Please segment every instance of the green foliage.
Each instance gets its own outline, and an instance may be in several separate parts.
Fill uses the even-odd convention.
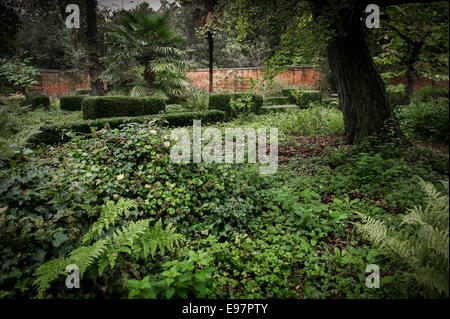
[[[290,99],[293,104],[297,104],[300,108],[309,108],[311,103],[320,103],[322,100],[322,93],[319,91],[296,90],[290,91]]]
[[[441,296],[442,297],[449,297],[449,210],[448,181],[445,195],[439,193],[433,185],[420,180],[420,184],[427,197],[425,206],[414,206],[402,220],[403,229],[399,230],[393,227],[387,227],[384,222],[361,214],[363,224],[357,224],[359,230],[376,244],[398,256],[407,263],[414,278],[427,289],[424,293],[425,297]],[[410,229],[408,225],[414,226]]]
[[[439,99],[440,98],[449,98],[449,89],[444,87],[438,86],[426,86],[415,92],[414,92],[412,97],[414,101],[421,102],[433,102]]]
[[[187,94],[186,92],[185,98],[181,103],[184,107],[195,111],[206,111],[208,108],[209,99],[209,95],[205,90],[196,88],[191,86],[187,90]]]
[[[85,89],[77,89],[72,92],[76,95],[90,95],[91,91],[91,89],[89,88]]]
[[[44,95],[38,94],[31,94],[27,95],[27,103],[31,104],[32,109],[34,110],[38,108],[49,108],[50,106],[50,98]]]
[[[234,117],[242,111],[258,114],[260,110],[263,105],[263,97],[260,95],[249,93],[220,93],[216,94],[211,94],[209,97],[209,109],[214,109],[224,111],[228,119]],[[232,105],[232,101],[239,100],[237,99],[244,98],[244,102],[242,99],[240,101],[233,110]],[[239,103],[240,107],[236,107]]]
[[[60,108],[61,110],[72,111],[80,111],[82,102],[85,97],[86,96],[80,95],[76,95],[78,96],[64,96],[60,98]]]
[[[147,276],[140,281],[134,280],[129,280],[127,285],[130,290],[128,298],[172,298],[175,296],[181,298],[206,298],[207,287],[211,286],[210,281],[215,268],[209,266],[214,257],[208,257],[208,253],[204,252],[200,252],[188,251],[186,259],[180,261],[176,260],[162,264],[162,272],[155,278],[151,278]]]
[[[428,139],[444,142],[448,141],[449,135],[449,113],[448,100],[446,97],[435,102],[417,102],[414,98],[409,105],[398,107],[395,111],[401,126],[404,131],[413,137],[416,137]]]
[[[245,116],[249,114],[251,111],[255,109],[253,98],[254,97],[250,94],[243,94],[243,95],[239,97],[236,99],[230,99],[231,117],[235,117],[239,115]]]
[[[394,107],[400,105],[402,99],[405,93],[404,87],[403,83],[399,85],[386,85],[386,93],[389,105],[390,103],[391,107]]]
[[[183,72],[190,68],[184,60],[185,52],[176,47],[183,39],[174,32],[171,25],[168,13],[158,14],[139,9],[137,10],[120,12],[115,22],[110,24],[106,44],[108,48],[108,53],[103,59],[107,67],[101,77],[112,87],[112,94],[117,95],[166,97],[173,96],[181,96],[188,84]]]
[[[28,92],[28,89],[37,83],[36,78],[40,73],[37,69],[30,65],[30,59],[22,59],[19,57],[12,59],[0,58],[0,92],[14,92],[18,90],[24,92]]]
[[[275,105],[282,105],[289,104],[289,99],[286,97],[267,97],[269,98],[264,98],[264,105],[272,106]]]
[[[196,119],[200,120],[206,124],[211,124],[225,121],[225,113],[221,111],[217,110],[209,110],[205,112],[188,112],[172,113],[166,114],[161,117],[162,124],[166,123],[169,126],[175,127],[180,126],[190,126],[193,124],[193,120]]]
[[[165,109],[167,113],[188,112],[186,111],[190,111],[189,110],[185,108],[180,104],[168,104]]]
[[[292,110],[298,110],[298,106],[296,105],[271,105],[269,106],[263,106],[261,110],[262,110],[262,113],[281,112],[286,112]]]
[[[91,119],[126,116],[138,116],[156,114],[164,110],[165,110],[165,103],[163,99],[153,98],[141,98],[117,96],[110,96],[106,97],[88,97],[82,100],[82,110],[84,119]]]
[[[164,230],[160,220],[151,228],[149,219],[143,219],[136,221],[131,221],[125,226],[117,227],[112,234],[107,232],[110,226],[115,224],[118,219],[124,220],[124,218],[120,218],[125,212],[132,208],[136,208],[136,204],[133,201],[121,199],[118,203],[110,202],[106,203],[102,209],[102,213],[100,217],[92,226],[91,231],[86,234],[83,239],[83,243],[87,243],[93,238],[101,238],[89,246],[80,246],[69,253],[68,257],[64,258],[58,258],[45,263],[36,270],[35,275],[37,278],[34,283],[37,287],[39,298],[45,297],[45,293],[50,287],[52,282],[56,280],[60,275],[64,275],[64,271],[67,266],[73,264],[78,265],[81,279],[90,266],[97,265],[98,276],[101,276],[107,266],[114,268],[121,253],[126,253],[136,259],[142,258],[146,260],[149,256],[153,257],[156,253],[158,247],[164,255],[164,250],[173,250],[174,245],[178,244],[179,240],[181,239],[180,235],[174,233],[174,228],[169,224]],[[101,236],[104,231],[105,235]]]
[[[425,77],[435,81],[448,80],[448,57],[449,59],[448,19],[449,7],[447,2],[435,2],[428,4],[407,4],[400,6],[390,6],[384,11],[384,16],[386,28],[382,28],[374,30],[377,38],[377,48],[378,53],[374,60],[385,69],[387,67],[389,71],[404,75],[408,68],[416,76]]]

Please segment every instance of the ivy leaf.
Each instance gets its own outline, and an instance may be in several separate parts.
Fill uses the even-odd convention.
[[[53,237],[52,243],[54,247],[59,247],[61,244],[69,239],[63,232],[58,232],[54,234]]]

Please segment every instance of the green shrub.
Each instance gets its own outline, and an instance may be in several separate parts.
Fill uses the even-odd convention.
[[[283,96],[288,98],[291,99],[293,91],[294,93],[296,89],[290,88],[285,88],[284,90],[283,88],[281,92]]]
[[[5,104],[10,102],[19,104],[20,106],[24,106],[28,104],[25,96],[17,95],[18,96],[0,97],[0,103],[1,103]]]
[[[339,99],[337,98],[330,97],[328,98],[323,98],[322,100],[322,104],[325,106],[329,107],[333,107],[338,108],[339,104]]]
[[[240,93],[227,93],[211,94],[209,97],[209,110],[214,109],[224,111],[227,117],[228,118],[232,118],[235,114],[233,116],[233,112],[230,101],[239,99],[249,94],[252,98],[252,106],[250,112],[257,114],[259,114],[263,105],[264,100],[262,95],[255,94],[251,93],[244,92]]]
[[[285,97],[267,97],[269,98],[264,98],[264,105],[269,105],[267,106],[274,105],[284,105],[289,104],[289,98]]]
[[[107,125],[112,129],[119,128],[121,125],[129,123],[137,123],[141,124],[153,120],[157,120],[161,125],[165,125],[173,127],[182,126],[188,126],[192,125],[194,119],[200,120],[205,124],[211,124],[224,121],[225,117],[225,113],[218,110],[210,110],[205,112],[185,112],[165,114],[161,116],[152,117],[148,116],[128,117],[123,117],[105,118],[87,121],[81,121],[65,124],[55,124],[45,125],[40,128],[38,132],[30,137],[27,142],[32,145],[51,145],[68,142],[71,138],[67,133],[72,132],[86,134],[90,134],[92,129],[101,130]]]
[[[73,94],[76,95],[90,95],[91,89],[87,88],[85,89],[77,89],[73,91]]]
[[[45,108],[49,108],[50,106],[50,100],[47,96],[39,94],[29,94],[31,95],[27,95],[26,100],[28,104],[30,104],[33,110],[41,107]]]
[[[262,111],[263,113],[280,112],[284,112],[290,110],[297,110],[299,109],[297,105],[271,105],[269,106],[264,106],[262,107]]]
[[[81,110],[81,106],[82,102],[85,97],[86,96],[80,95],[76,96],[64,96],[60,98],[60,108],[61,110],[72,111],[77,111]]]
[[[165,109],[167,113],[185,112],[188,112],[189,110],[184,108],[182,105],[178,104],[169,104],[168,106],[167,104]]]
[[[318,91],[296,90],[292,92],[291,91],[292,103],[293,101],[295,105],[296,103],[300,108],[304,109],[309,107],[311,102],[321,102],[322,100],[322,92]]]
[[[449,135],[448,131],[449,129],[449,110],[448,99],[442,98],[435,103],[429,102],[417,102],[413,100],[408,106],[403,106],[396,108],[396,113],[402,129],[411,135],[443,142],[448,141]]]
[[[163,99],[155,98],[140,98],[134,97],[112,96],[108,96],[104,97],[87,97],[82,102],[83,119],[92,119],[113,117],[130,116],[132,117],[145,115],[156,114],[165,110],[165,103]]]
[[[166,114],[160,118],[169,126],[174,126],[172,127],[181,126],[189,126],[193,124],[193,120],[201,120],[205,124],[211,124],[219,122],[223,122],[225,119],[225,112],[218,110],[209,110],[205,112],[190,112],[176,113]]]
[[[449,89],[444,87],[438,86],[427,86],[415,92],[414,92],[412,97],[414,101],[421,102],[427,102],[436,100],[442,97],[449,98]]]
[[[398,85],[387,85],[386,88],[386,93],[388,101],[389,104],[393,107],[400,105],[400,104],[405,92],[404,90],[404,86],[405,85],[402,84]]]

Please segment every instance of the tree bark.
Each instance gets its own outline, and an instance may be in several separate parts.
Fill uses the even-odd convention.
[[[209,93],[213,93],[213,75],[214,47],[214,42],[213,35],[211,31],[208,31],[208,43],[209,63]]]
[[[89,60],[89,71],[91,86],[91,95],[96,96],[100,96],[104,95],[104,87],[102,82],[99,77],[103,70],[103,67],[100,61],[99,52],[98,36],[97,23],[97,0],[86,0],[87,14],[87,36]]]
[[[416,76],[416,72],[413,66],[409,65],[406,71],[405,76],[406,80],[405,87],[404,95],[401,100],[400,103],[402,105],[407,105],[410,103],[411,97],[414,91],[414,84]]]
[[[374,64],[364,38],[361,17],[364,9],[358,1],[354,0],[345,1],[345,5],[340,7],[333,1],[310,1],[313,9],[314,18],[324,18],[332,23],[330,27],[334,33],[326,49],[330,69],[335,77],[339,96],[339,104],[344,117],[345,131],[344,139],[346,143],[352,144],[360,142],[363,138],[375,134],[384,134],[388,131],[396,137],[401,137],[402,135],[393,111],[386,98],[385,86]]]

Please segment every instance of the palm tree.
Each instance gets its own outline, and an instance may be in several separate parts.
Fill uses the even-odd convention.
[[[107,41],[108,55],[103,59],[106,65],[106,69],[101,76],[113,89],[111,93],[115,94],[119,93],[136,96],[150,95],[169,96],[179,96],[188,84],[183,72],[189,69],[189,65],[184,61],[185,51],[175,48],[176,44],[184,40],[172,30],[168,14],[157,14],[141,9],[134,11],[124,11],[120,13],[118,23],[111,25],[107,35],[109,40]]]

